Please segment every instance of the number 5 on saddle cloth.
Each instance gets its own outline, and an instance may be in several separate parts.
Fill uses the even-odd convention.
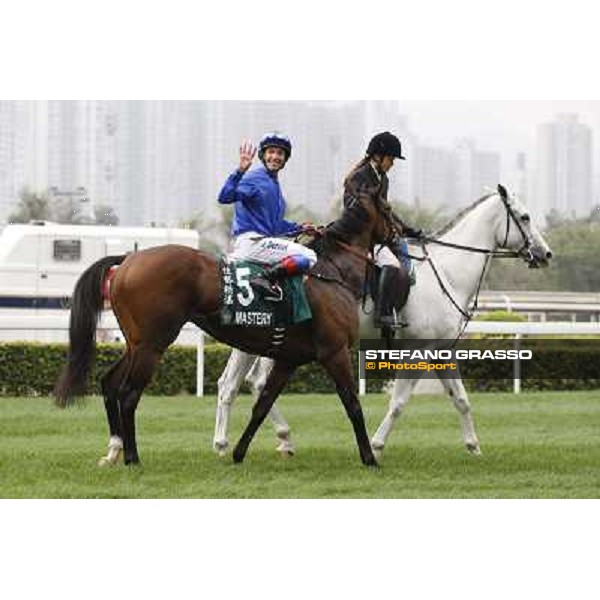
[[[265,270],[269,265],[247,260],[230,260],[223,258],[220,263],[221,283],[221,321],[223,325],[265,327],[284,327],[311,319],[312,315],[303,283],[303,275],[294,276],[284,279],[281,284],[283,292],[283,297],[281,301],[271,301],[263,290],[251,285],[251,280]]]

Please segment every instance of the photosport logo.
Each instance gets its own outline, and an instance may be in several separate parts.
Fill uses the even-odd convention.
[[[526,379],[600,379],[598,369],[589,367],[600,363],[600,340],[564,339],[504,339],[489,339],[431,340],[392,340],[389,347],[384,340],[360,340],[359,376],[363,379],[424,378],[502,379],[512,379],[516,377]]]

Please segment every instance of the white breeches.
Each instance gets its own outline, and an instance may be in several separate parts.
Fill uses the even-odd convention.
[[[234,259],[248,259],[269,264],[275,263],[290,255],[302,255],[307,257],[311,263],[311,267],[316,263],[317,257],[314,251],[304,246],[293,241],[280,238],[268,237],[259,237],[260,234],[253,232],[247,232],[239,236],[233,241],[233,245],[230,257]]]

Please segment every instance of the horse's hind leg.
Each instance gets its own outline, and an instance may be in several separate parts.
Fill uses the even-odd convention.
[[[118,399],[119,390],[123,380],[126,375],[127,363],[127,355],[123,355],[110,369],[101,379],[101,389],[103,394],[110,435],[107,455],[103,457],[99,460],[99,466],[112,465],[116,464],[123,448],[121,421]]]
[[[387,439],[396,421],[406,406],[418,379],[396,379],[393,388],[390,398],[388,410],[382,422],[373,437],[371,443],[374,450],[379,453],[383,451]]]
[[[278,441],[277,451],[283,456],[292,456],[295,452],[293,444],[291,440],[291,433],[289,425],[283,416],[276,403],[274,403],[268,415],[274,427]],[[265,357],[261,357],[254,362],[250,371],[246,376],[246,380],[252,385],[256,399],[264,387],[268,376],[274,364],[273,360]]]
[[[266,417],[282,389],[289,380],[295,369],[295,367],[284,363],[276,362],[273,367],[261,392],[256,402],[253,407],[250,421],[233,451],[233,460],[237,463],[242,462],[249,446],[256,432]]]
[[[126,378],[119,392],[119,401],[123,439],[125,464],[135,464],[139,463],[135,432],[135,412],[143,391],[150,381],[162,354],[154,348],[148,346],[140,345],[131,351],[129,366]]]
[[[439,378],[458,412],[460,416],[463,441],[468,451],[473,454],[477,455],[481,454],[480,444],[475,430],[471,407],[465,387],[461,379],[449,379],[441,377]]]
[[[231,353],[226,366],[218,381],[218,387],[215,431],[213,441],[213,448],[219,455],[223,456],[228,446],[228,437],[229,419],[233,403],[238,393],[240,387],[253,362],[257,357],[246,353],[234,348]]]
[[[344,348],[322,363],[336,384],[336,389],[353,427],[362,462],[367,466],[377,466],[377,462],[374,455],[367,435],[364,417],[360,403],[354,389],[351,360],[348,349]]]

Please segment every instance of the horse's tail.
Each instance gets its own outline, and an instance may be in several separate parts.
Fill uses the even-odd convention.
[[[123,262],[125,255],[120,256],[106,256],[90,266],[79,278],[74,291],[70,315],[69,334],[69,340],[70,344],[66,363],[55,387],[54,392],[56,404],[62,408],[71,404],[75,396],[81,395],[85,392],[86,382],[95,357],[95,338],[96,328],[103,305],[102,287],[108,269]]]

